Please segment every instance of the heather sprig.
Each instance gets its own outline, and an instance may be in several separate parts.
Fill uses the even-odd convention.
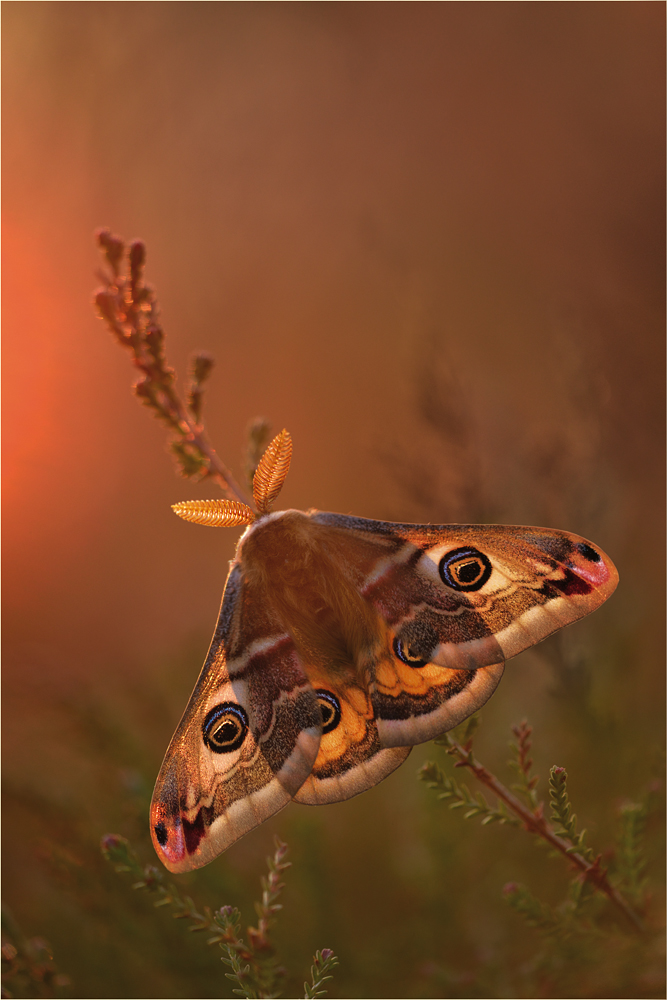
[[[563,930],[563,916],[552,907],[536,898],[525,885],[510,882],[503,887],[503,896],[512,908],[523,916],[529,926],[534,927],[547,933],[556,933]]]
[[[473,796],[465,784],[458,784],[455,779],[447,777],[438,765],[434,762],[426,762],[419,773],[420,778],[431,788],[437,792],[438,800],[449,800],[449,809],[465,808],[464,818],[467,819],[479,816],[483,826],[495,822],[503,824],[519,825],[519,820],[505,809],[503,803],[499,799],[497,808],[492,808],[480,792]]]
[[[529,925],[548,935],[564,939],[574,934],[587,934],[596,931],[592,921],[587,921],[595,895],[593,887],[589,881],[577,875],[569,883],[566,897],[558,906],[554,907],[536,898],[524,884],[508,883],[503,890],[503,895],[508,904],[517,912],[521,914]]]
[[[119,344],[130,351],[133,363],[140,375],[133,388],[136,396],[168,427],[171,435],[170,448],[184,477],[196,479],[210,478],[216,481],[227,497],[252,507],[252,499],[240,486],[210,444],[202,422],[203,387],[214,366],[214,357],[204,352],[197,354],[192,361],[191,380],[184,401],[177,392],[175,371],[167,363],[165,351],[165,334],[159,322],[159,309],[154,289],[144,281],[146,254],[144,242],[136,240],[126,246],[125,241],[105,228],[97,231],[97,241],[106,261],[107,269],[98,272],[103,285],[95,294],[95,303],[99,314]]]
[[[466,786],[460,786],[454,779],[446,777],[436,763],[427,761],[420,770],[419,777],[437,792],[440,799],[451,800],[450,809],[465,807],[464,818],[482,815],[483,826],[495,821],[513,825],[522,825],[526,831],[539,837],[562,855],[566,856],[579,871],[578,880],[586,882],[605,895],[625,916],[637,930],[643,929],[640,919],[625,899],[610,881],[606,869],[601,866],[601,855],[594,857],[593,852],[584,842],[585,831],[578,833],[566,786],[567,774],[563,768],[555,767],[551,769],[550,786],[552,816],[559,825],[555,830],[544,818],[544,802],[539,800],[531,773],[532,761],[529,757],[531,729],[526,722],[512,729],[517,739],[510,764],[523,776],[519,789],[528,802],[528,807],[507,787],[477,760],[473,752],[473,738],[478,722],[471,724],[470,719],[465,725],[434,740],[455,760],[455,767],[466,767],[496,798],[499,806],[494,810],[482,795],[472,797]]]
[[[26,937],[18,925],[11,911],[2,903],[2,941],[0,949],[2,964],[2,997],[11,998],[15,996],[30,997],[57,997],[63,995],[61,991],[71,985],[70,977],[59,970],[54,959],[50,943],[41,937]]]
[[[550,772],[550,779],[551,819],[560,826],[554,831],[556,836],[568,840],[570,844],[566,853],[578,853],[589,862],[593,861],[594,854],[591,848],[584,844],[586,831],[577,832],[577,819],[572,810],[567,789],[567,772],[563,767],[553,766]]]
[[[513,756],[509,763],[510,767],[515,770],[519,778],[519,782],[512,785],[512,789],[520,793],[524,798],[531,810],[536,810],[539,806],[536,788],[540,777],[531,773],[533,761],[529,755],[532,747],[532,729],[525,718],[520,724],[512,727],[512,732],[516,738],[516,742],[510,742],[509,746]]]
[[[316,998],[325,996],[327,991],[322,989],[323,983],[333,978],[331,974],[333,970],[339,963],[337,958],[330,949],[322,949],[321,951],[317,951],[314,957],[314,963],[311,969],[311,984],[304,982],[304,1000],[316,1000]]]
[[[644,875],[646,864],[644,848],[644,831],[647,814],[647,806],[645,802],[640,804],[636,803],[625,803],[619,810],[620,827],[618,836],[615,868],[625,893],[635,905],[641,906],[646,888],[646,879]]]
[[[241,935],[241,915],[238,909],[227,905],[215,911],[208,907],[198,908],[190,896],[182,894],[175,884],[151,864],[142,866],[128,841],[119,835],[109,834],[102,839],[102,853],[118,873],[131,875],[134,880],[131,887],[157,895],[154,907],[171,906],[173,918],[188,921],[190,932],[207,932],[206,944],[219,945],[223,951],[222,961],[232,970],[224,975],[234,984],[233,994],[251,1000],[280,996],[287,974],[277,955],[269,933],[282,906],[277,901],[284,886],[281,876],[292,864],[286,860],[287,846],[276,837],[274,854],[267,859],[269,874],[261,879],[262,897],[255,905],[258,920],[257,927],[247,927],[247,941]],[[306,998],[325,996],[322,986],[339,960],[328,948],[315,953],[312,970],[312,986],[304,985]]]

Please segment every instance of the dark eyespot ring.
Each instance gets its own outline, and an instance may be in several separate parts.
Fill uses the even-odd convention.
[[[576,547],[579,552],[587,561],[594,562],[599,562],[601,558],[598,552],[586,543],[579,542]]]
[[[326,734],[332,731],[339,725],[341,718],[341,710],[339,701],[332,692],[322,689],[315,690],[318,699],[318,703],[322,716],[322,733]]]
[[[217,753],[227,753],[239,749],[243,743],[249,728],[247,714],[241,706],[235,703],[223,703],[216,706],[209,711],[204,721],[202,729],[204,742],[211,751]]]
[[[408,643],[396,636],[393,643],[393,650],[398,659],[399,659],[410,667],[417,668],[425,666],[430,661],[421,658],[413,653]]]
[[[471,547],[463,547],[451,551],[442,558],[439,564],[439,571],[444,583],[456,590],[466,592],[479,590],[488,580],[492,571],[492,567],[488,557],[478,550]]]

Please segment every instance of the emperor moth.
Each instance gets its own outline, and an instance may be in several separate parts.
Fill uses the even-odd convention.
[[[619,574],[603,551],[577,535],[555,529],[501,525],[428,525],[393,523],[325,512],[271,509],[290,467],[291,439],[285,430],[272,441],[254,473],[253,494],[256,510],[236,501],[191,501],[173,507],[185,519],[214,526],[245,525],[226,583],[216,628],[200,677],[165,756],[151,803],[151,830],[156,852],[169,870],[180,873],[207,864],[247,832],[292,801],[309,804],[331,803],[349,798],[381,781],[404,761],[412,748],[456,726],[486,702],[502,678],[505,660],[598,608],[614,592]]]

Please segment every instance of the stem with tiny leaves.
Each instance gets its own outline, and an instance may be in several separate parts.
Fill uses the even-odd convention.
[[[209,354],[201,353],[194,358],[191,381],[186,404],[175,390],[175,372],[167,363],[164,351],[164,333],[158,322],[158,306],[155,292],[143,279],[146,255],[144,242],[135,239],[127,249],[123,240],[105,228],[96,232],[98,244],[105,257],[109,270],[98,273],[104,285],[95,293],[95,303],[99,314],[119,343],[131,352],[133,363],[142,376],[134,385],[134,392],[168,427],[174,436],[170,446],[186,478],[213,478],[228,497],[253,507],[252,501],[214,450],[205,432],[202,420],[203,384],[210,374],[215,361]]]
[[[173,918],[189,922],[191,932],[206,932],[208,945],[218,944],[224,952],[222,960],[232,970],[224,975],[237,987],[231,992],[248,1000],[277,997],[288,973],[279,963],[269,931],[282,907],[277,900],[284,886],[280,876],[292,864],[286,860],[288,846],[275,837],[275,854],[267,859],[269,875],[262,878],[262,899],[254,905],[259,919],[257,927],[247,927],[247,944],[241,936],[241,915],[238,908],[226,905],[214,912],[208,907],[198,910],[190,897],[181,893],[176,884],[152,865],[142,866],[126,838],[111,833],[102,838],[102,854],[117,872],[130,874],[133,878],[133,889],[142,889],[157,896],[154,907],[171,906]],[[324,996],[323,983],[332,978],[331,973],[339,961],[329,948],[316,952],[311,970],[312,985],[304,984],[306,1000]]]
[[[552,768],[551,784],[552,808],[561,828],[556,832],[545,819],[543,803],[539,802],[532,810],[524,805],[517,797],[473,756],[471,735],[463,745],[450,734],[446,733],[435,741],[456,759],[455,768],[466,767],[477,780],[492,792],[499,801],[499,813],[502,802],[521,822],[525,830],[542,838],[580,870],[583,878],[605,895],[638,931],[643,931],[642,922],[623,897],[609,881],[606,870],[600,864],[601,856],[593,857],[592,850],[583,846],[583,834],[576,834],[576,818],[571,815],[565,786],[567,775],[563,768]],[[432,787],[439,788],[434,769],[439,770],[435,764],[429,762],[421,768],[420,777]],[[466,814],[470,816],[484,812],[488,816],[492,811],[485,801],[485,809],[471,810]],[[508,822],[507,818],[503,816],[501,821]],[[493,821],[485,818],[484,823]]]

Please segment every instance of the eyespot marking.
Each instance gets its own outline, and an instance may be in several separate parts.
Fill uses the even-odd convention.
[[[576,547],[579,553],[588,561],[596,563],[600,562],[601,558],[598,552],[585,542],[581,542],[576,544]]]
[[[203,740],[208,749],[215,753],[228,753],[239,749],[243,743],[248,731],[248,721],[247,714],[241,706],[235,703],[223,703],[215,706],[208,713],[202,726]]]
[[[321,689],[315,691],[318,699],[318,703],[322,716],[322,733],[326,734],[332,731],[339,725],[341,718],[341,710],[339,701],[333,693],[327,690]]]
[[[417,668],[425,666],[430,661],[422,658],[414,652],[409,644],[397,636],[394,640],[393,645],[393,651],[397,658],[410,667]]]
[[[441,578],[446,585],[458,591],[467,592],[479,590],[488,580],[492,571],[492,567],[488,557],[478,550],[471,547],[462,547],[449,552],[441,559],[438,567]]]
[[[160,822],[155,825],[154,830],[156,838],[160,846],[164,846],[167,842],[168,838],[167,830],[163,822]]]

